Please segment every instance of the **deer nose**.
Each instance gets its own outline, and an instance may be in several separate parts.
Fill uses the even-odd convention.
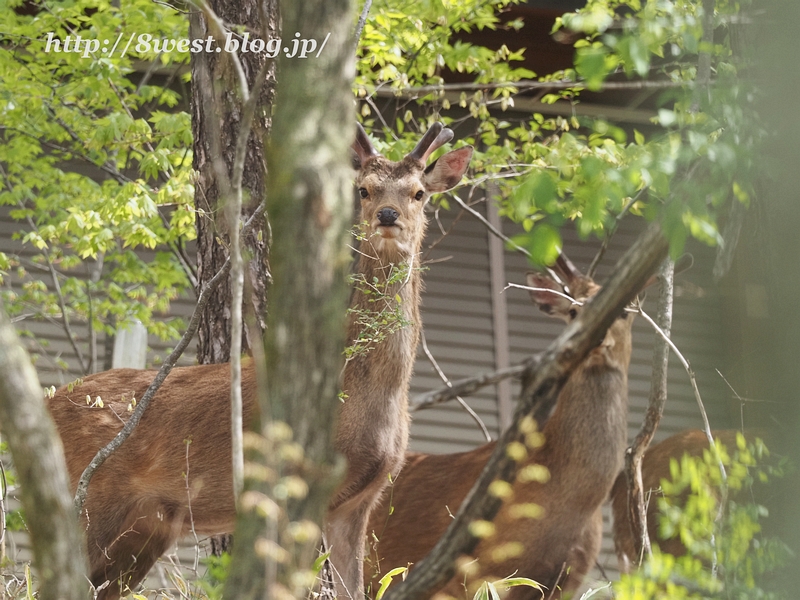
[[[384,208],[379,210],[377,214],[378,219],[381,225],[388,226],[394,225],[400,214],[395,210],[391,208]]]

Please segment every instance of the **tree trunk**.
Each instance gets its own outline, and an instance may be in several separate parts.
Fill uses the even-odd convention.
[[[194,168],[198,173],[195,192],[197,239],[198,290],[216,273],[228,257],[228,249],[217,240],[227,240],[227,232],[219,187],[214,172],[212,142],[209,138],[209,118],[218,119],[219,143],[224,164],[230,177],[234,159],[234,151],[242,117],[242,101],[238,93],[239,86],[229,60],[221,53],[201,52],[192,54],[192,124],[194,140]],[[266,83],[262,86],[246,154],[243,181],[244,200],[242,212],[246,220],[265,198],[267,170],[264,155],[264,145],[270,130],[275,81],[274,66],[268,69]],[[241,242],[246,256],[244,313],[255,326],[252,335],[258,337],[264,334],[266,310],[266,289],[269,279],[268,246],[269,239],[267,221],[265,215]],[[220,285],[203,314],[198,336],[198,363],[203,364],[228,362],[230,357],[231,311],[230,307],[231,287],[229,279]],[[210,0],[211,9],[227,24],[244,25],[251,38],[270,39],[278,35],[277,3],[273,0]],[[202,101],[203,95],[197,86],[202,84],[199,61],[204,61],[211,82],[219,82],[219,105],[224,114],[217,114]],[[238,53],[250,90],[266,57],[254,52]],[[210,34],[202,13],[193,10],[190,22],[191,39],[205,38]],[[242,347],[246,351],[252,347],[252,341],[245,327]]]
[[[0,425],[8,443],[20,483],[22,502],[33,547],[34,565],[38,571],[40,600],[84,600],[87,596],[86,563],[83,543],[69,491],[69,484],[62,445],[44,402],[42,388],[28,355],[20,343],[14,329],[0,304]]]
[[[261,398],[262,414],[272,420],[264,427],[266,472],[285,478],[259,484],[272,498],[265,498],[251,490],[260,483],[252,466],[237,526],[232,570],[226,583],[225,597],[240,599],[271,597],[304,597],[313,581],[312,568],[323,518],[336,483],[333,446],[335,417],[338,411],[345,320],[349,289],[346,279],[349,270],[348,231],[352,223],[352,176],[348,150],[356,127],[350,87],[354,70],[351,3],[347,0],[318,0],[303,2],[288,0],[281,5],[284,32],[302,32],[302,39],[317,41],[316,51],[305,59],[281,57],[274,126],[268,156],[270,169],[267,207],[273,235],[270,259],[273,279],[265,340],[266,392]],[[282,500],[278,492],[282,482],[290,476],[302,475],[309,490],[301,496]],[[280,449],[303,448],[301,460],[279,462]],[[280,517],[262,516],[273,505],[280,506]],[[291,439],[285,437],[287,429],[281,423],[291,427]]]

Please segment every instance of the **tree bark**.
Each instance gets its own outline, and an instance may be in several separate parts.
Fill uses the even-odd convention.
[[[219,54],[200,52],[192,55],[192,113],[194,168],[198,173],[195,189],[197,244],[198,294],[231,254],[219,240],[228,238],[221,191],[214,168],[215,146],[221,150],[222,158],[229,180],[232,176],[237,139],[242,126],[242,99],[237,93],[239,85],[227,59]],[[259,343],[266,326],[266,292],[269,281],[269,225],[265,213],[239,242],[245,253],[245,290],[243,311],[246,317],[246,324],[241,333],[242,351],[251,352],[253,342]],[[242,181],[243,201],[242,214],[245,222],[265,199],[267,170],[264,147],[270,131],[275,84],[275,69],[273,61],[266,71],[267,80],[261,87],[247,147]],[[198,336],[197,360],[199,364],[225,363],[231,360],[232,298],[232,282],[227,278],[218,288],[202,314]],[[244,0],[240,2],[225,0],[210,0],[210,7],[224,23],[244,25],[252,37],[266,40],[278,36],[278,8],[276,0]],[[255,78],[267,59],[258,52],[238,53],[250,90],[255,85]],[[210,34],[203,14],[196,10],[189,21],[191,38],[204,38]],[[199,87],[209,81],[220,83],[217,110],[203,102],[204,95]],[[232,537],[227,534],[211,537],[211,552],[217,556],[232,550]],[[213,130],[219,130],[219,140],[214,142],[208,137]],[[208,120],[213,118],[219,121],[214,128]]]
[[[335,461],[333,442],[342,367],[350,258],[346,245],[352,220],[352,176],[348,150],[354,134],[354,111],[350,87],[354,71],[352,44],[352,8],[349,0],[314,0],[300,3],[288,0],[280,6],[284,30],[291,41],[295,32],[317,43],[316,51],[305,58],[281,58],[274,125],[268,155],[270,168],[267,206],[273,235],[270,259],[273,279],[265,340],[266,392],[260,399],[265,422],[264,469],[250,468],[235,534],[234,558],[225,589],[226,598],[305,597],[310,580],[292,574],[310,574],[327,505],[343,461]],[[274,480],[268,483],[257,476],[259,472],[277,476],[302,475],[309,490],[304,496],[281,501]],[[290,447],[283,424],[291,428],[291,448],[304,450],[301,460],[279,462],[279,449]],[[315,523],[314,533],[300,540],[293,533],[303,523]],[[265,518],[263,511],[277,505],[281,508],[281,518]]]
[[[227,240],[228,229],[220,201],[221,191],[214,172],[214,153],[212,141],[209,137],[209,119],[216,119],[222,158],[231,178],[236,142],[242,123],[242,100],[238,92],[239,86],[229,60],[221,53],[201,52],[192,54],[192,122],[194,142],[194,168],[198,173],[195,189],[197,240],[198,293],[228,258],[228,249],[219,240]],[[267,70],[267,80],[261,88],[259,100],[248,143],[243,178],[244,203],[242,212],[245,221],[265,198],[267,170],[263,147],[271,126],[271,114],[275,85],[274,65]],[[265,330],[266,290],[269,279],[268,247],[269,235],[267,220],[265,215],[241,242],[248,259],[245,266],[245,313],[255,326],[252,335],[260,337]],[[202,317],[198,337],[198,363],[203,364],[228,362],[230,358],[231,312],[231,284],[227,281],[220,285]],[[210,0],[209,5],[225,24],[244,25],[251,38],[270,39],[278,35],[277,4],[275,0]],[[238,53],[250,90],[254,85],[256,75],[266,60],[262,53]],[[203,94],[199,87],[204,83],[199,71],[207,69],[208,80],[219,84],[217,90],[222,114],[218,114],[202,100]],[[190,36],[194,39],[207,37],[210,33],[204,16],[193,7],[190,22]],[[253,341],[245,328],[241,347],[247,352]]]
[[[87,591],[86,564],[84,546],[69,492],[69,484],[62,445],[44,402],[42,388],[27,353],[21,345],[14,329],[0,304],[0,425],[7,440],[20,483],[21,498],[33,547],[34,565],[38,572],[40,600],[85,600]]]

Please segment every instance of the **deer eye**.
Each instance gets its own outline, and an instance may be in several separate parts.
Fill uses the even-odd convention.
[[[359,192],[361,198],[367,198],[369,195],[369,193],[367,189],[362,187],[363,188],[359,188],[358,192]]]
[[[415,199],[419,201],[420,200],[423,198],[424,194],[424,190],[420,190],[414,195]]]
[[[574,320],[577,316],[577,314],[578,314],[576,309],[572,308],[573,309],[570,309],[568,315],[569,313],[570,318]]]

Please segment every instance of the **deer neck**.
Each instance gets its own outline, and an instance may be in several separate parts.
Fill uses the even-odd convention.
[[[408,389],[413,370],[420,327],[419,302],[421,284],[416,253],[410,268],[378,260],[365,250],[359,262],[358,280],[354,287],[348,322],[348,349],[356,351],[347,358],[344,372],[343,391],[345,395],[339,419],[338,449],[348,457],[362,446],[373,448],[376,455],[391,456],[390,471],[395,474],[402,462],[408,435]],[[387,329],[378,328],[377,333],[363,321],[382,322],[385,315],[391,326]],[[405,274],[397,278],[398,269]]]
[[[419,307],[421,287],[418,253],[405,260],[397,256],[397,262],[390,262],[365,251],[360,257],[358,274],[353,293],[348,328],[348,345],[365,346],[357,351],[357,355],[369,363],[378,363],[385,372],[395,374],[393,384],[408,383],[403,379],[410,379],[410,369],[414,362],[420,327]],[[376,337],[364,321],[370,319],[379,324]]]
[[[604,342],[592,351],[570,377],[560,394],[555,412],[543,430],[545,440],[543,448],[532,456],[533,461],[548,467],[552,478],[547,486],[563,486],[572,490],[564,498],[593,510],[603,502],[622,466],[627,437],[627,375],[630,359],[630,322],[618,321],[609,331]]]

